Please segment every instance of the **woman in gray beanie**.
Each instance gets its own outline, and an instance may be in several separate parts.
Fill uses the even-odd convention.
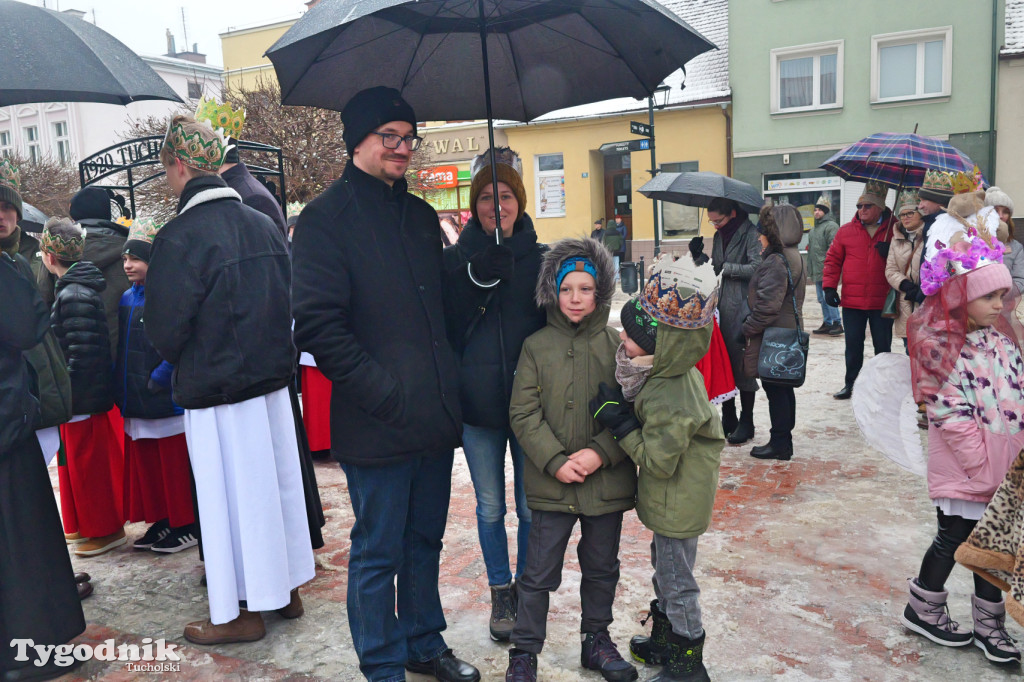
[[[1009,250],[1004,256],[1004,264],[1010,270],[1014,285],[1020,293],[1024,294],[1024,247],[1015,234],[1015,229],[1013,219],[1014,205],[1010,196],[996,186],[990,186],[986,192],[984,205],[994,207],[999,215],[1000,219],[1007,227],[1007,235],[1004,241]]]

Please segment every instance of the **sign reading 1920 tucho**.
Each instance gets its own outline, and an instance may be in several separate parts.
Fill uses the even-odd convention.
[[[82,185],[90,184],[96,180],[140,165],[151,165],[159,163],[159,153],[163,143],[163,136],[152,136],[128,141],[108,148],[80,162],[79,166]]]

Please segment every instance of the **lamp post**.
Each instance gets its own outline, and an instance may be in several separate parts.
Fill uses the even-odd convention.
[[[652,178],[657,175],[659,171],[656,160],[656,150],[654,128],[654,103],[655,95],[659,93],[664,93],[664,97],[659,109],[664,108],[667,104],[668,93],[671,88],[664,84],[660,84],[648,98],[648,105],[649,123],[651,131],[650,136],[650,143],[651,165],[649,172]],[[654,257],[657,258],[660,254],[660,218],[658,208],[658,200],[652,199],[653,204],[654,226]]]

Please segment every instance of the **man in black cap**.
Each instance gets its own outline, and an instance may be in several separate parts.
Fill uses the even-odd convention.
[[[375,682],[402,682],[406,669],[447,681],[473,682],[481,678],[476,668],[455,657],[440,634],[446,627],[438,590],[439,558],[448,511],[454,448],[460,444],[461,424],[456,361],[446,340],[441,285],[442,257],[437,213],[425,202],[407,191],[405,176],[413,153],[420,143],[414,111],[393,88],[375,87],[356,93],[342,112],[343,136],[350,159],[341,177],[303,210],[295,230],[293,245],[293,308],[297,347],[313,355],[318,367],[331,382],[331,450],[346,474],[355,520],[351,535],[347,602],[350,628],[363,675]]]

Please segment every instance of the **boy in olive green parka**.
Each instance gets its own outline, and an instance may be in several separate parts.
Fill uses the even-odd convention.
[[[629,646],[634,659],[665,667],[653,680],[708,680],[701,655],[705,638],[698,599],[700,591],[693,574],[698,536],[709,528],[716,489],[724,434],[720,419],[708,399],[703,379],[695,365],[708,351],[713,327],[709,320],[700,327],[701,319],[681,321],[694,326],[681,329],[669,323],[681,323],[677,316],[661,315],[658,321],[645,308],[655,308],[662,292],[650,300],[633,299],[625,304],[620,318],[624,327],[616,356],[618,388],[602,385],[590,408],[639,467],[637,514],[643,524],[654,532],[652,547],[653,581],[657,599],[650,604],[654,621],[651,637],[634,637]]]

